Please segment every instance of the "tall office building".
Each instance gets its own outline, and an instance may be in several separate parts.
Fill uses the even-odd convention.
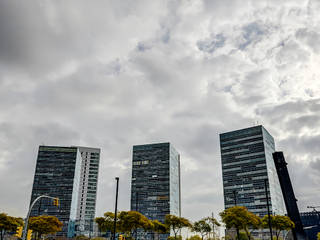
[[[83,235],[87,235],[91,232],[92,224],[95,214],[96,198],[100,153],[100,149],[96,148],[78,147],[39,146],[39,148],[33,185],[31,200],[30,205],[39,195],[46,195],[59,198],[60,207],[53,206],[52,199],[44,198],[35,205],[32,210],[31,216],[46,215],[56,216],[63,224],[62,231],[57,233],[57,236],[72,237],[77,233]]]
[[[140,212],[150,219],[164,222],[165,216],[166,214],[170,214],[180,216],[181,210],[180,176],[180,156],[179,154],[170,143],[159,143],[155,144],[150,144],[133,146],[132,171],[131,196],[131,210]],[[166,239],[167,236],[163,235],[159,239]]]
[[[267,180],[267,189],[271,213],[284,215],[286,213],[282,194],[272,154],[275,150],[274,138],[272,137],[263,126],[256,126],[248,128],[220,134],[220,143],[222,166],[224,197],[224,203],[226,209],[235,205],[245,206],[250,211],[262,217],[267,214],[267,206],[264,181]]]

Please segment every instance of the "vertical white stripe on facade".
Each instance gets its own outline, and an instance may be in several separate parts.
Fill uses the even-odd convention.
[[[76,160],[74,176],[73,184],[72,197],[70,213],[70,220],[76,220],[77,218],[78,202],[79,193],[80,183],[80,172],[82,159],[81,156],[79,149],[77,149],[77,153]]]

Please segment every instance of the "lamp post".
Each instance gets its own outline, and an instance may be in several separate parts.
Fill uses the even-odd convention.
[[[272,228],[270,216],[269,202],[268,198],[267,183],[267,179],[264,179],[265,191],[267,204],[268,218],[268,223],[270,231],[270,234],[271,240],[273,240],[272,232]]]
[[[116,239],[116,228],[117,214],[117,210],[118,194],[119,178],[119,177],[114,178],[116,179],[116,194],[115,209],[114,224],[113,239],[114,240]]]
[[[57,198],[45,195],[41,195],[37,197],[31,204],[28,211],[27,216],[25,220],[25,224],[22,237],[22,240],[26,240],[28,228],[29,216],[30,218],[31,211],[36,202],[43,198],[49,198],[54,200],[54,202],[56,201],[58,207],[59,203],[59,199]],[[38,210],[39,212],[39,209]]]

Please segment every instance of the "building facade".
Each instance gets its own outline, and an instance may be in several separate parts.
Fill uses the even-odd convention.
[[[180,180],[180,156],[179,154],[170,143],[158,143],[156,144],[150,144],[133,146],[132,169],[131,196],[131,210],[140,212],[141,213],[150,219],[159,221],[163,223],[166,214],[181,216],[181,203]],[[160,235],[160,239],[166,239],[167,235]]]
[[[51,199],[47,198],[43,198],[35,204],[31,212],[31,216],[47,215],[56,216],[63,224],[62,231],[57,233],[57,236],[69,237],[73,237],[76,232],[82,235],[90,235],[93,220],[95,216],[96,199],[98,175],[100,156],[100,149],[96,148],[78,147],[40,146],[39,147],[34,179],[30,205],[39,195],[47,195],[51,197],[59,198],[59,206],[54,206]]]
[[[222,165],[223,186],[224,194],[224,204],[226,209],[235,205],[244,206],[251,212],[262,217],[267,214],[267,207],[265,187],[265,178],[267,181],[267,190],[270,209],[270,213],[284,215],[286,212],[280,186],[272,155],[275,150],[275,145],[273,137],[267,131],[263,126],[255,126],[253,127],[220,134],[220,145]]]

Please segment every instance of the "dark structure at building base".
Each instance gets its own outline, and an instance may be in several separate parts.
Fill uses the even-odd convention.
[[[304,230],[308,238],[308,240],[317,240],[317,233],[320,232],[320,212],[318,211],[314,211],[310,212],[306,212],[300,213],[300,215]]]
[[[295,197],[293,189],[287,168],[287,164],[284,157],[283,152],[274,152],[273,157],[280,183],[288,215],[295,225],[295,227],[292,231],[294,240],[303,240],[307,239],[307,237],[303,228],[302,222],[300,216],[297,204],[296,202],[297,200]]]

